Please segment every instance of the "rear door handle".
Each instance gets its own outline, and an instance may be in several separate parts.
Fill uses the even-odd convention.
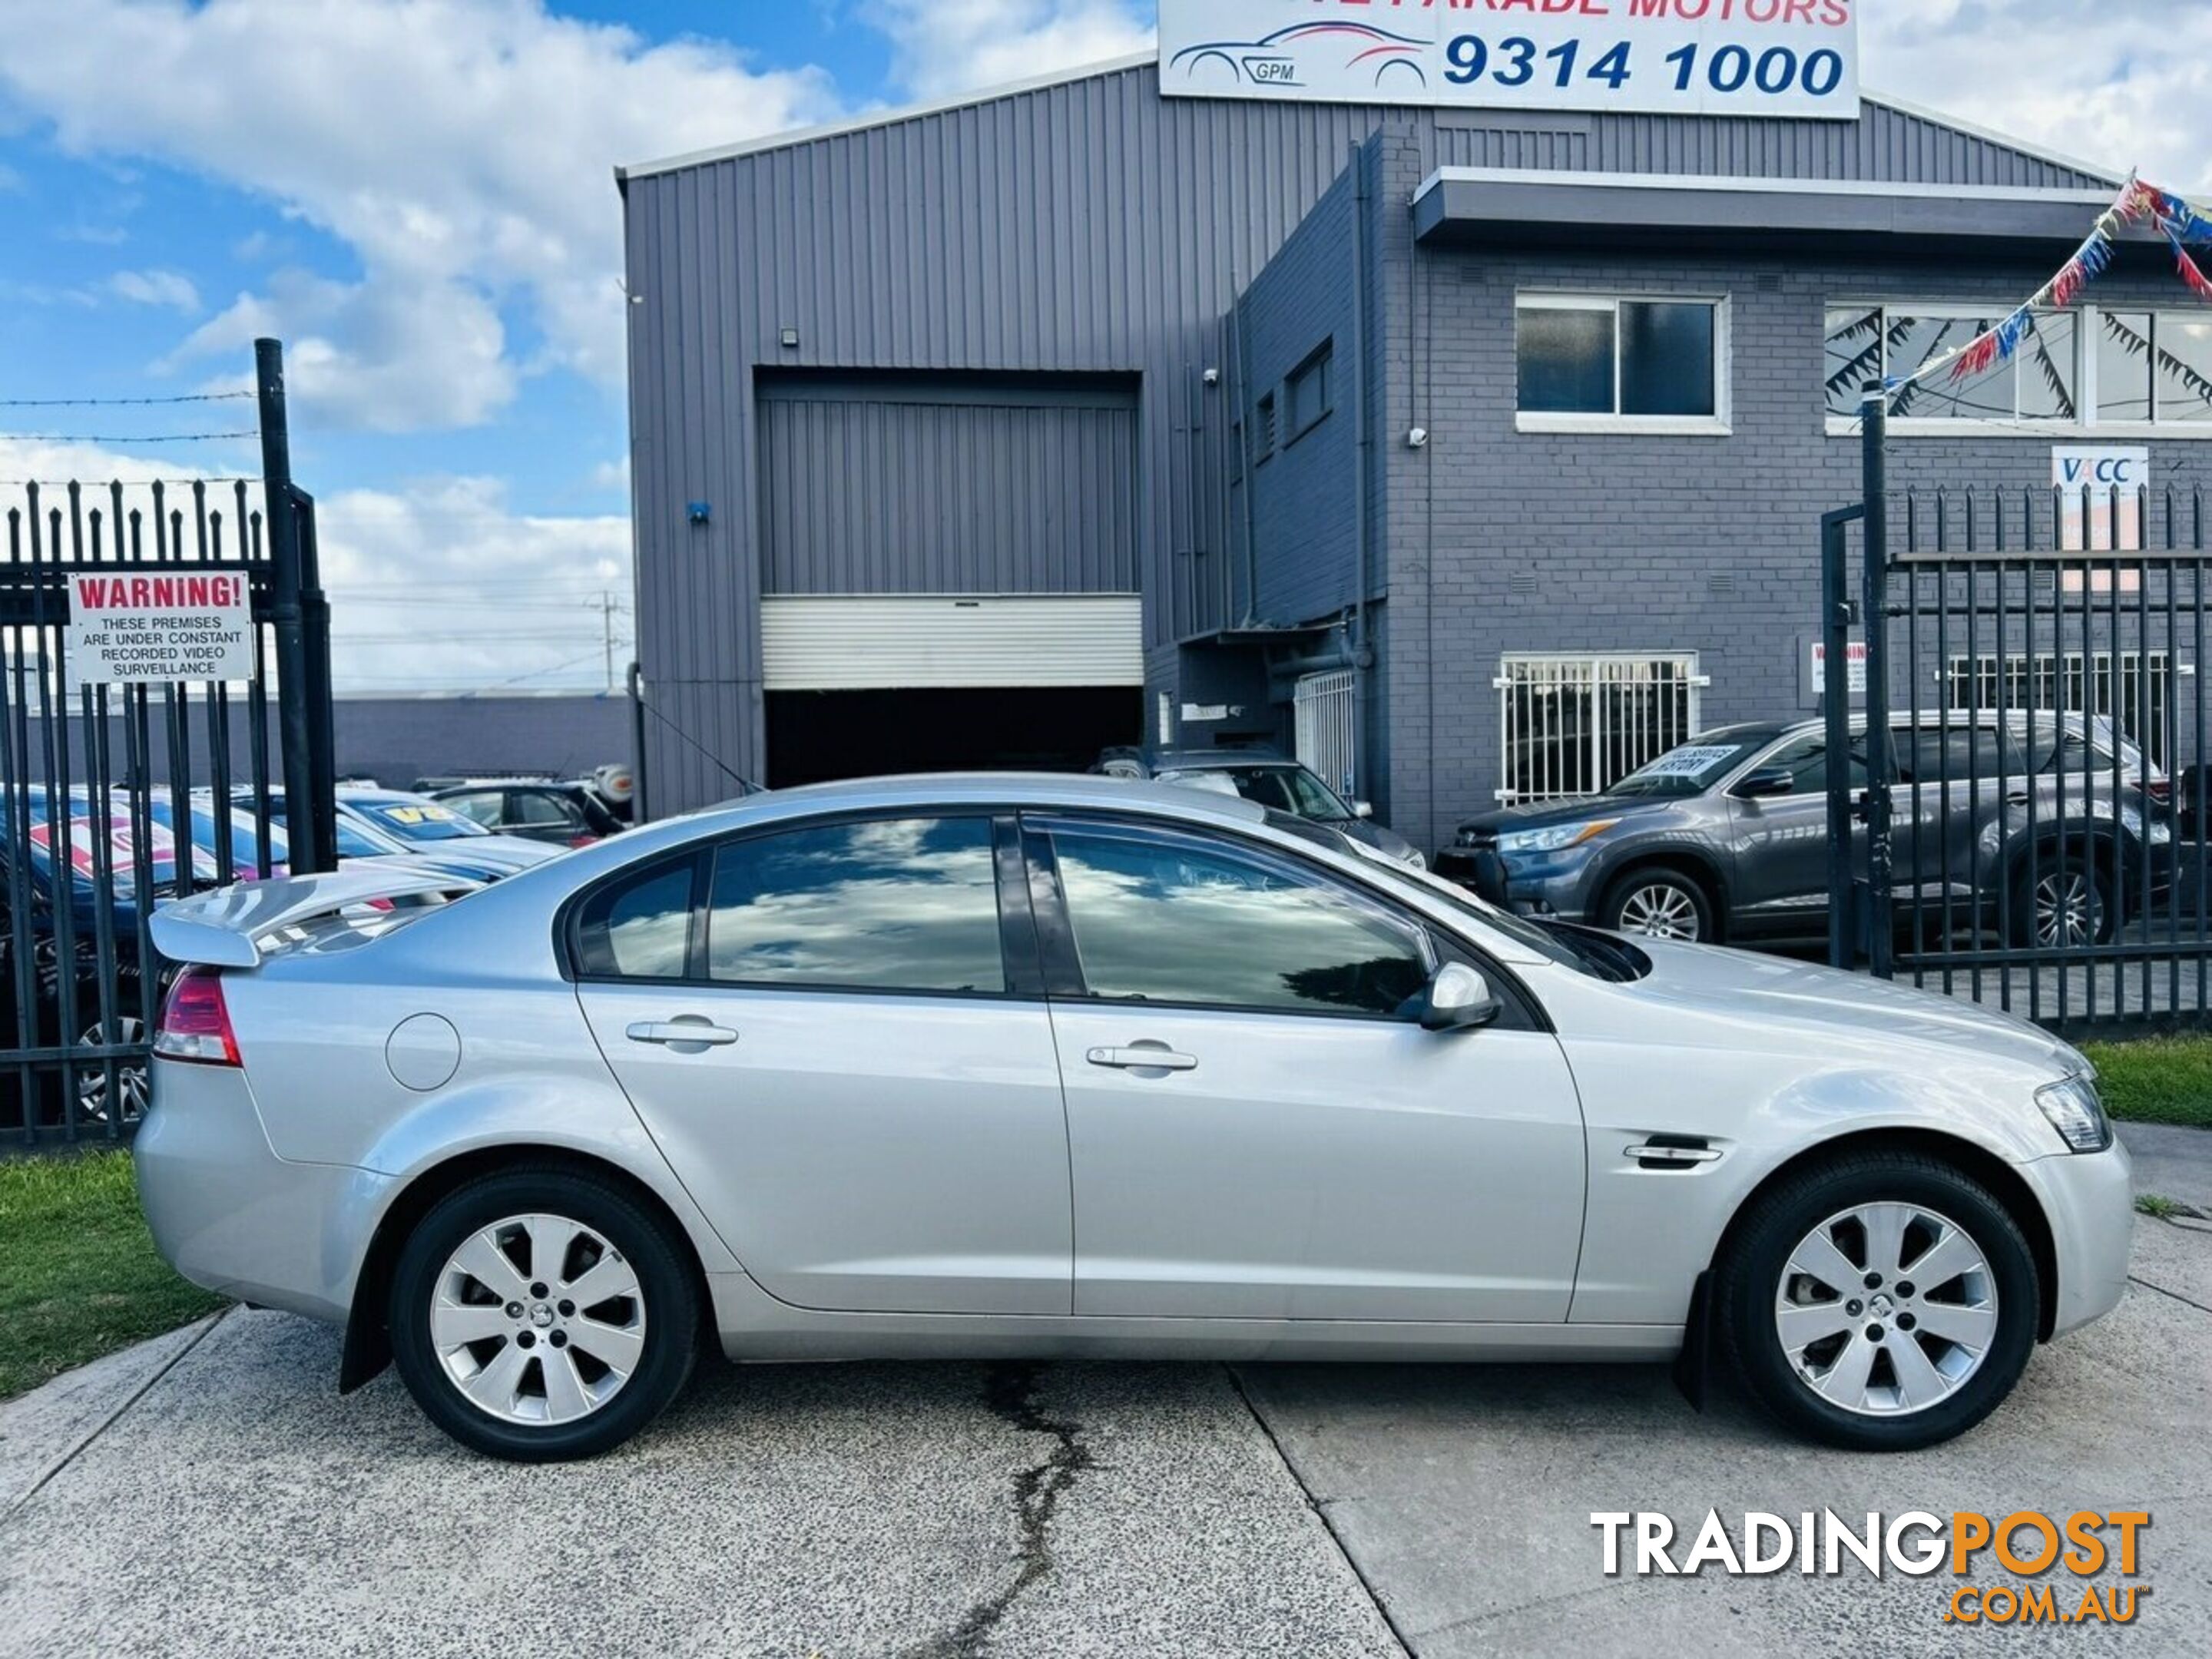
[[[737,1043],[740,1035],[734,1030],[716,1026],[702,1018],[685,1018],[665,1022],[638,1022],[627,1026],[626,1036],[633,1042],[665,1046],[721,1047]]]
[[[1163,1046],[1139,1045],[1123,1048],[1101,1047],[1089,1049],[1086,1058],[1091,1065],[1109,1068],[1137,1071],[1186,1072],[1196,1069],[1199,1064],[1196,1057],[1172,1051]]]

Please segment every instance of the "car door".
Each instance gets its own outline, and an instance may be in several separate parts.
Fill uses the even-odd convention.
[[[807,1309],[958,1314],[1068,1314],[1072,1245],[1066,1123],[1058,1067],[1024,888],[1001,919],[999,864],[1018,871],[1014,826],[984,814],[824,820],[763,830],[627,876],[588,895],[575,909],[571,941],[582,1005],[604,1054],[680,1178],[750,1275],[773,1297]]]
[[[1425,1031],[1403,1006],[1425,983],[1439,948],[1425,927],[1379,896],[1290,854],[1234,838],[1090,817],[1036,815],[1024,820],[1067,1107],[1074,1188],[1076,1311],[1081,1315],[1383,1321],[1553,1322],[1566,1317],[1583,1219],[1585,1158],[1579,1101],[1559,1045],[1516,1000],[1514,1017],[1489,1030],[1447,1036]]]
[[[1735,826],[1735,878],[1732,917],[1740,924],[1787,929],[1825,915],[1829,899],[1828,745],[1825,731],[1790,738],[1755,763],[1753,774],[1788,773],[1793,781],[1789,793],[1731,799],[1729,807]],[[1866,786],[1863,755],[1856,750],[1850,757],[1850,787],[1855,793]]]

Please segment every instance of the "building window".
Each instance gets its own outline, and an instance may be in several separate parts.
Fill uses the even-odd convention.
[[[1504,659],[1498,680],[1504,774],[1497,798],[1505,803],[1537,802],[1596,794],[1691,738],[1699,730],[1701,692],[1705,685],[1694,653],[1512,655]]]
[[[1893,429],[1955,432],[1960,422],[2047,430],[2160,428],[2168,435],[2212,435],[2212,322],[2191,315],[2099,308],[2038,312],[2014,357],[1957,383],[1942,366],[1953,354],[2002,320],[2002,313],[1984,309],[1938,306],[1885,307],[1858,305],[1830,307],[1826,327],[1825,397],[1831,431],[1850,431],[1861,416],[1863,392],[1870,383],[1927,375],[1899,390],[1890,406]]]
[[[1274,453],[1278,437],[1277,402],[1275,394],[1271,392],[1260,398],[1256,405],[1255,422],[1255,464],[1267,462]]]
[[[1705,431],[1725,429],[1726,306],[1722,301],[1522,295],[1516,303],[1516,324],[1520,425],[1523,430],[1582,429],[1595,423],[1636,430],[1660,427]]]
[[[1291,373],[1286,387],[1290,422],[1289,442],[1294,442],[1321,422],[1332,410],[1333,341],[1324,344]]]

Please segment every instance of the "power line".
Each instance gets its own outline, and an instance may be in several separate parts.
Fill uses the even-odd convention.
[[[0,399],[0,408],[125,407],[139,407],[200,404],[254,398],[258,394],[251,389],[223,392],[175,395],[161,397],[22,399]]]

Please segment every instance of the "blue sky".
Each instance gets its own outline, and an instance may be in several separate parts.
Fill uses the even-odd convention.
[[[324,538],[339,604],[342,688],[585,687],[599,678],[599,592],[629,593],[619,223],[611,167],[1068,66],[1146,45],[1152,0],[0,0],[0,400],[202,393],[245,386],[252,335],[275,332],[290,345],[298,474],[324,501]],[[2184,0],[1869,0],[1868,83],[2190,189],[2212,179],[2212,8]],[[251,426],[250,404],[220,402],[141,410],[0,408],[0,480],[253,471],[251,444],[135,445],[130,438]]]

